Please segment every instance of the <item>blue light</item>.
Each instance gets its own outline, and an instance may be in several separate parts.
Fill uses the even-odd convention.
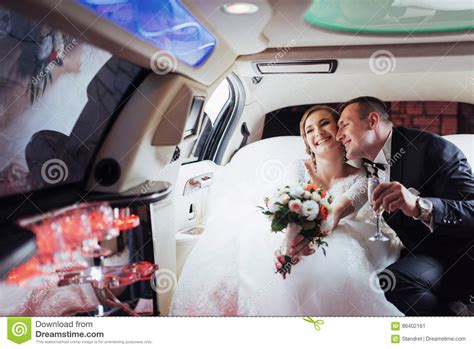
[[[198,67],[206,61],[213,51],[216,44],[216,38],[177,0],[75,0],[82,5],[95,13],[154,45],[160,49],[170,52],[179,60],[193,67]]]

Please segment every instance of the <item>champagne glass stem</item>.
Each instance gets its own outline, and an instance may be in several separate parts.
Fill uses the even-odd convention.
[[[376,234],[379,235],[381,234],[380,230],[381,218],[380,220],[381,216],[381,215],[378,211],[376,214]]]

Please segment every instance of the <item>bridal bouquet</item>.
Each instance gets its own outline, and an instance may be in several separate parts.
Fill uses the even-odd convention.
[[[287,234],[287,243],[290,243],[299,233],[310,242],[321,248],[325,256],[327,254],[325,249],[328,245],[323,239],[327,234],[330,225],[329,221],[331,216],[332,210],[331,205],[333,201],[333,197],[321,186],[308,182],[310,183],[301,183],[291,186],[288,185],[280,189],[271,197],[265,197],[265,207],[258,206],[264,215],[268,216],[271,222],[271,230],[274,232],[283,232]],[[297,256],[301,249],[293,256],[286,255],[286,251],[281,251],[284,255],[285,261],[284,265],[276,272],[290,273],[293,258]]]

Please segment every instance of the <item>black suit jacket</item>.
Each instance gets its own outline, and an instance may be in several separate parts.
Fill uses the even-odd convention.
[[[394,229],[407,249],[414,254],[427,254],[439,257],[445,257],[455,260],[468,252],[474,260],[474,180],[471,169],[463,153],[452,143],[437,135],[423,131],[401,127],[393,128],[390,167],[391,181],[398,181],[408,188],[412,187],[420,191],[420,196],[429,200],[433,203],[433,213],[434,231],[432,232],[422,223],[406,216],[400,210],[391,214],[384,213],[384,217],[389,225]]]

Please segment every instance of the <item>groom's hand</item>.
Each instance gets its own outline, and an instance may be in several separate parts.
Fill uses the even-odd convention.
[[[417,197],[399,182],[390,182],[386,183],[382,183],[377,186],[373,192],[372,197],[373,207],[375,211],[382,207],[386,212],[392,212],[400,209],[406,216],[413,217],[417,217],[420,215],[420,211],[416,204]]]

